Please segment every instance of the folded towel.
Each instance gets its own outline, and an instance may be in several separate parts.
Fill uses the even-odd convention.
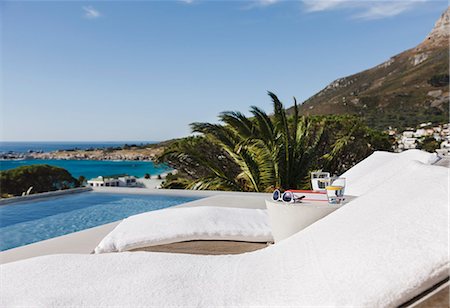
[[[95,253],[102,253],[124,251],[145,247],[194,240],[227,240],[257,242],[264,242],[273,241],[271,230],[268,223],[268,215],[266,210],[258,209],[250,209],[204,206],[198,207],[178,208],[159,210],[132,216],[123,221],[110,233],[105,237],[95,249]]]

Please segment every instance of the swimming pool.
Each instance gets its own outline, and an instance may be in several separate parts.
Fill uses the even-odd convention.
[[[166,208],[199,199],[194,197],[189,197],[153,195],[124,194],[89,192],[83,192],[64,196],[0,206],[0,247],[1,251],[51,238],[82,230],[123,219],[129,216],[149,211]]]

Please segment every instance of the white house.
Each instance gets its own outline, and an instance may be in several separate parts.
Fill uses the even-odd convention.
[[[443,149],[447,150],[447,152],[450,152],[450,137],[448,137],[441,143],[440,148]]]
[[[111,176],[100,176],[87,181],[88,185],[92,187],[133,187],[137,186],[137,184],[136,177],[132,176],[124,175],[113,175]]]
[[[414,132],[412,131],[404,131],[402,134],[404,138],[413,138],[414,136]]]
[[[399,146],[398,144],[399,149],[404,150],[411,149],[415,149],[417,145],[417,139],[413,137],[407,137],[403,136],[399,142]]]
[[[100,176],[96,178],[94,178],[92,179],[87,181],[88,185],[89,185],[92,187],[117,187],[119,186],[119,182],[118,179],[103,177],[104,176]]]
[[[428,131],[426,129],[422,128],[421,129],[417,129],[414,134],[414,137],[419,138],[423,137],[428,135]]]
[[[422,123],[419,125],[421,128],[429,126],[433,125],[432,124],[432,122],[428,122],[426,123]]]
[[[133,187],[137,186],[137,184],[136,177],[132,176],[125,175],[123,176],[118,177],[119,182],[119,186],[124,187]]]

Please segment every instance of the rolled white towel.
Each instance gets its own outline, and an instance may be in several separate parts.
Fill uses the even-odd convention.
[[[258,209],[250,209],[204,206],[199,207],[177,208],[154,211],[132,216],[124,220],[111,232],[105,237],[95,249],[95,253],[121,252],[139,248],[193,240],[226,240],[256,242],[264,242],[273,241],[271,230],[269,226],[267,210]]]

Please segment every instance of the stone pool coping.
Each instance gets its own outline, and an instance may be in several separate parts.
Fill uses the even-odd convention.
[[[1,264],[43,255],[71,253],[80,254],[87,254],[91,253],[100,241],[120,223],[120,221],[110,223],[106,224],[61,236],[26,245],[0,252],[0,264]],[[186,196],[193,197],[202,197],[204,198],[179,205],[175,207],[201,206],[216,206],[246,208],[265,208],[265,199],[270,198],[270,194],[262,193],[239,192],[205,191],[171,190],[162,189],[132,188],[103,187],[103,188],[94,188],[93,191],[103,193],[145,194],[152,195]]]
[[[93,190],[92,189],[91,187],[79,187],[77,188],[67,189],[34,194],[22,196],[18,196],[9,198],[4,198],[0,199],[0,206],[6,205],[19,202],[24,202],[39,199],[52,198],[52,197],[65,195],[79,193],[89,191]]]

